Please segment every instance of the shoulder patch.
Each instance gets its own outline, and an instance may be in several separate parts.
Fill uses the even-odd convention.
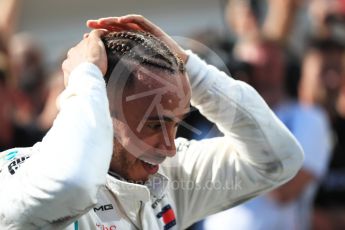
[[[7,167],[11,175],[13,175],[23,162],[30,157],[30,154],[27,153],[29,152],[24,150],[29,149],[31,148],[13,148],[15,149],[10,149],[0,153],[0,172],[1,172]]]
[[[12,161],[11,162],[8,166],[8,170],[11,175],[14,175],[19,168],[20,168],[21,164],[22,164],[29,158],[31,157],[29,156],[22,156],[17,158],[16,158]]]

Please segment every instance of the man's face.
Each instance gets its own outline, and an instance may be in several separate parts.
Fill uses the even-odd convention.
[[[154,174],[158,171],[159,165],[168,157],[173,157],[176,153],[174,141],[176,134],[177,127],[188,111],[190,106],[191,90],[186,74],[178,73],[174,75],[160,71],[152,71],[142,68],[136,72],[133,81],[123,89],[121,98],[110,99],[110,105],[113,116],[113,120],[115,135],[113,158],[111,164],[110,169],[130,182],[143,183],[148,179],[149,175]]]

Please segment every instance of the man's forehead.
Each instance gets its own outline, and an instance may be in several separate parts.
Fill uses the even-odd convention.
[[[142,67],[134,76],[135,80],[131,82],[130,86],[126,88],[122,102],[122,106],[131,111],[135,111],[138,113],[143,113],[152,116],[156,115],[170,117],[182,116],[189,111],[190,104],[190,94],[188,88],[190,86],[185,84],[189,84],[187,80],[182,78],[186,78],[186,76],[179,74],[172,74],[165,71],[152,71]]]
[[[186,75],[179,72],[177,73],[171,73],[167,71],[157,69],[148,69],[143,67],[134,72],[132,77],[135,78],[130,81],[125,90],[124,94],[128,97],[138,97],[158,95],[167,95],[176,96],[181,99],[181,98],[190,100],[190,86]]]
[[[168,71],[164,70],[157,70],[150,68],[150,69],[142,67],[138,69],[137,69],[134,74],[134,81],[137,85],[141,86],[160,87],[169,87],[176,88],[181,77],[179,73],[172,73]]]

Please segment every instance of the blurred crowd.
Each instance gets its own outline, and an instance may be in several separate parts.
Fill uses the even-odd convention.
[[[42,48],[33,35],[28,33],[14,33],[16,30],[16,23],[20,9],[20,0],[2,0],[0,3],[1,14],[0,15],[0,152],[11,147],[22,147],[31,146],[38,141],[40,141],[46,132],[51,126],[54,119],[57,113],[56,100],[57,96],[63,89],[63,80],[58,66],[56,70],[48,71],[46,67],[46,62]]]
[[[189,46],[208,62],[226,71],[230,71],[233,78],[247,82],[257,90],[279,118],[300,142],[305,152],[305,161],[303,167],[293,180],[263,196],[251,200],[244,204],[210,217],[195,225],[190,229],[232,229],[236,230],[271,229],[345,229],[345,0],[224,0],[224,21],[228,28],[220,32],[206,27],[204,31],[197,31],[189,36],[198,42]],[[57,113],[56,100],[64,87],[60,64],[53,70],[47,70],[43,51],[33,35],[25,33],[15,33],[20,0],[1,0],[0,6],[0,151],[13,147],[21,147],[30,146],[40,140],[51,126]],[[195,110],[186,122],[202,131],[197,135],[182,129],[178,131],[180,136],[199,139],[218,135],[216,128]]]

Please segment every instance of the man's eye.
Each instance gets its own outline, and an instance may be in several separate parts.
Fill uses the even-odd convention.
[[[161,128],[161,124],[160,123],[157,123],[153,124],[149,124],[147,125],[150,129],[157,130]]]

